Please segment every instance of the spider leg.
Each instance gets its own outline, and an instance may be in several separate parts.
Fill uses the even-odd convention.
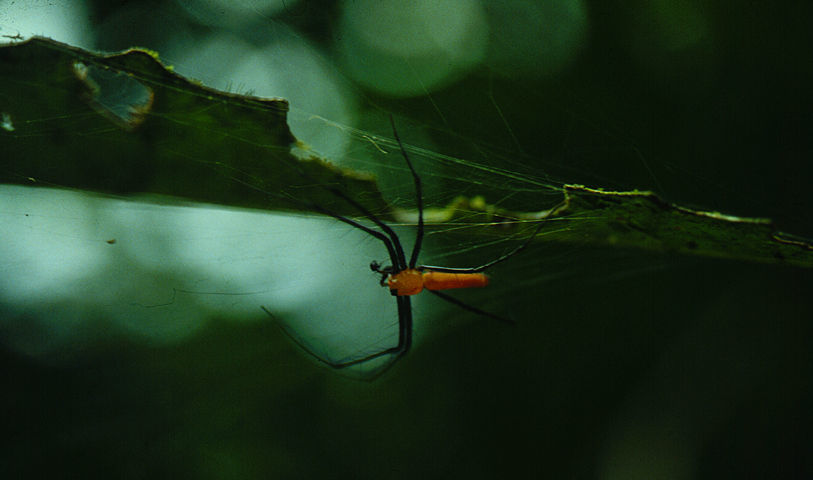
[[[375,230],[361,223],[338,214],[324,207],[289,196],[290,200],[313,209],[360,230],[365,232],[382,241],[387,249],[392,266],[388,268],[383,268],[380,273],[394,273],[406,269],[406,261],[402,246],[396,233],[386,224],[379,219],[367,208],[340,190],[330,186],[324,185],[325,189],[354,207],[369,220],[379,227],[382,231]],[[284,326],[280,324],[285,334],[304,351],[318,361],[333,368],[341,369],[364,363],[388,355],[394,355],[392,361],[377,371],[372,377],[376,377],[385,371],[411,347],[412,321],[411,305],[409,297],[397,297],[399,321],[399,333],[398,344],[367,356],[344,362],[335,362],[321,357],[310,349]],[[262,307],[265,312],[273,317],[268,309]]]
[[[333,187],[321,185],[327,190],[356,208],[367,218],[382,229],[385,233],[383,234],[364,225],[311,202],[301,200],[290,194],[274,194],[264,190],[267,195],[283,198],[294,203],[317,211],[368,233],[379,239],[385,244],[393,266],[399,271],[406,268],[405,254],[397,234],[370,211],[362,205],[339,190]],[[254,189],[258,187],[234,177],[235,180]],[[306,178],[312,178],[300,171],[299,174]]]
[[[320,356],[313,351],[300,339],[290,331],[288,327],[278,320],[265,306],[261,306],[262,310],[277,322],[283,332],[298,346],[305,352],[319,362],[336,369],[341,369],[364,363],[386,355],[395,355],[392,361],[372,375],[370,379],[376,378],[390,368],[395,362],[399,358],[408,351],[411,345],[411,336],[412,322],[411,305],[409,297],[397,297],[399,317],[399,340],[397,345],[380,351],[370,355],[349,361],[343,362],[334,362]]]
[[[388,236],[380,232],[351,219],[337,214],[327,209],[311,203],[309,207],[333,218],[363,231],[382,241],[387,249],[391,263],[395,266],[400,264],[403,254],[400,242],[397,241],[397,236],[395,242]]]
[[[446,301],[455,305],[467,311],[494,319],[501,322],[514,325],[517,323],[510,319],[498,316],[498,315],[485,311],[467,304],[453,297],[435,290],[426,290]]]
[[[368,219],[380,228],[389,238],[391,242],[384,242],[391,245],[394,249],[390,256],[394,266],[397,266],[398,271],[406,269],[406,264],[405,255],[402,246],[398,237],[391,227],[382,221],[368,209],[358,202],[340,190],[329,186],[324,186],[325,189],[342,199],[354,207]],[[318,206],[312,205],[316,209],[338,220],[361,229],[372,234],[383,241],[382,234],[359,223],[337,214],[332,213],[328,210]]]
[[[420,265],[417,270],[427,270],[450,273],[460,273],[464,274],[469,273],[479,273],[495,265],[508,259],[526,248],[536,236],[544,225],[544,221],[539,223],[530,236],[521,244],[512,250],[493,260],[477,267],[467,268],[460,268]]]
[[[418,223],[415,241],[411,254],[408,266],[411,270],[415,268],[420,251],[424,234],[423,204],[422,195],[422,184],[420,178],[415,169],[409,157],[397,132],[394,121],[393,116],[390,114],[390,121],[392,128],[394,137],[397,142],[403,157],[412,175],[415,188],[418,213]]]
[[[310,355],[319,361],[336,369],[341,369],[364,363],[386,355],[394,355],[393,360],[388,364],[368,379],[372,379],[382,374],[410,349],[412,338],[412,322],[411,303],[409,297],[403,296],[397,296],[397,301],[399,320],[399,336],[397,345],[364,357],[345,362],[333,362],[317,355],[286,331],[289,337]],[[332,212],[325,208],[314,205],[312,206],[318,210],[336,219],[370,234],[382,241],[387,248],[391,260],[392,266],[387,274],[406,269],[406,264],[402,246],[396,233],[367,209],[344,193],[331,187],[326,187],[330,191],[351,204],[388,234],[387,236],[360,223]],[[382,276],[381,285],[385,283],[386,276]]]

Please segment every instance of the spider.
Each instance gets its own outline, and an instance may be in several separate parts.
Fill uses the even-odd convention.
[[[397,303],[398,317],[398,344],[358,358],[337,362],[322,357],[316,354],[284,327],[283,331],[301,348],[318,361],[336,369],[341,369],[363,364],[389,355],[393,358],[374,375],[380,375],[408,352],[411,346],[413,323],[410,297],[424,290],[465,310],[503,322],[513,324],[510,320],[469,305],[440,291],[448,289],[482,287],[488,285],[488,278],[483,271],[515,255],[527,247],[543,226],[542,221],[523,243],[494,260],[474,268],[458,268],[422,265],[418,264],[424,233],[422,186],[421,180],[410,159],[396,130],[394,119],[390,115],[390,121],[395,139],[412,176],[415,190],[418,219],[415,241],[408,261],[397,233],[368,209],[340,190],[329,186],[323,187],[348,203],[380,229],[380,231],[314,204],[307,204],[311,208],[369,234],[381,241],[387,250],[391,264],[385,266],[374,260],[368,265],[372,271],[381,275],[380,284],[389,288]],[[275,316],[263,305],[263,309],[270,317]]]

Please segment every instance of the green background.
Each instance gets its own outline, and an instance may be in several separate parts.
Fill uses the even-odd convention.
[[[741,477],[802,478],[811,475],[813,354],[811,348],[813,274],[809,270],[694,258],[654,256],[632,251],[542,245],[494,274],[507,280],[481,306],[522,319],[514,329],[455,312],[446,321],[444,333],[427,339],[385,376],[372,383],[345,378],[309,360],[270,323],[244,325],[215,320],[193,339],[174,346],[148,347],[124,337],[103,335],[82,357],[37,361],[10,350],[2,350],[5,445],[0,466],[11,479],[45,471],[79,477],[316,478],[507,477],[533,475],[554,478],[696,478]],[[568,71],[553,78],[517,80],[482,71],[428,97],[397,101],[369,95],[371,107],[411,119],[400,133],[406,139],[427,131],[446,153],[471,159],[479,153],[501,167],[542,172],[559,181],[605,187],[652,189],[671,201],[740,215],[772,217],[783,231],[812,236],[813,64],[810,60],[812,7],[806,2],[690,2],[704,14],[713,43],[672,54],[656,47],[659,26],[647,23],[644,2],[590,2],[591,31],[586,47]],[[283,17],[318,42],[330,38],[333,3],[305,2]],[[515,141],[482,100],[489,92],[510,121]],[[147,41],[120,32],[108,40],[123,47]],[[106,4],[97,9],[99,21],[113,12]],[[434,115],[442,111],[450,128]]]

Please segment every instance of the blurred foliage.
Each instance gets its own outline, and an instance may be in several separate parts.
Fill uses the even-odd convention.
[[[494,273],[506,282],[475,299],[482,308],[511,312],[522,321],[513,330],[456,312],[443,321],[444,334],[422,336],[408,358],[373,384],[349,380],[308,360],[270,323],[243,325],[216,318],[195,340],[172,346],[149,346],[109,335],[91,353],[32,358],[8,349],[2,351],[5,424],[2,463],[8,477],[36,477],[44,471],[85,477],[290,478],[542,477],[547,478],[810,478],[813,474],[813,387],[812,270],[691,256],[654,255],[645,251],[542,243],[520,261]],[[514,79],[482,71],[447,90],[407,101],[373,98],[378,105],[427,125],[450,126],[464,138],[440,143],[461,158],[476,158],[482,152],[466,139],[479,139],[494,160],[515,169],[505,151],[570,183],[601,185],[610,190],[647,189],[677,204],[774,219],[779,229],[813,236],[811,181],[813,146],[813,62],[809,61],[811,2],[673,2],[666,22],[649,21],[662,2],[592,1],[590,43],[572,69],[558,78]],[[683,49],[665,48],[659,34],[681,32],[681,9],[701,14],[702,42]],[[328,39],[336,2],[321,11],[302,1],[290,13],[307,12],[305,23]],[[35,316],[13,319],[40,337]],[[44,101],[34,119],[62,109]],[[72,99],[70,112],[87,112],[87,103]],[[483,113],[484,98],[501,110]],[[117,153],[127,141],[114,141]]]

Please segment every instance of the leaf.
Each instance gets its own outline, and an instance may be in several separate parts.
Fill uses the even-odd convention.
[[[540,241],[642,249],[665,254],[674,253],[809,267],[813,266],[813,244],[808,240],[777,231],[771,219],[738,217],[710,211],[696,210],[668,203],[650,191],[609,191],[577,185],[565,185],[562,190],[564,200],[552,209],[534,213],[506,211],[485,203],[480,199],[458,198],[445,209],[429,211],[427,216],[436,222],[453,222],[465,216],[466,222],[494,226],[505,225],[507,231],[516,232],[515,226],[520,225],[518,235],[530,234],[539,220],[547,224],[537,233]],[[401,212],[401,221],[415,221],[414,214]]]
[[[770,219],[737,217],[714,212],[695,210],[668,203],[649,191],[609,192],[577,185],[566,185],[565,190],[565,200],[556,212],[557,216],[578,218],[578,226],[569,237],[576,242],[580,236],[591,243],[650,249],[657,252],[691,254],[752,261],[785,263],[800,266],[813,266],[813,247],[810,243],[776,231]]]
[[[36,38],[0,48],[0,94],[5,101],[0,107],[6,126],[0,137],[3,155],[0,183],[66,187],[115,194],[148,193],[224,205],[265,209],[300,208],[305,204],[333,204],[336,198],[320,185],[331,184],[351,193],[372,211],[386,211],[387,207],[371,176],[340,169],[307,152],[291,133],[286,122],[288,103],[281,99],[264,99],[215,91],[181,77],[162,65],[151,52],[135,48],[115,55],[99,55],[44,38]],[[350,207],[338,205],[336,213],[351,214]],[[287,197],[296,190],[296,202],[292,203]]]
[[[160,63],[153,53],[138,48],[114,55],[99,55],[43,38],[34,39],[0,48],[0,94],[3,98],[0,143],[3,153],[0,182],[36,186],[57,186],[117,194],[148,193],[195,201],[268,210],[291,208],[319,211],[316,206],[329,205],[336,214],[359,216],[359,212],[344,202],[337,202],[332,188],[341,190],[373,212],[384,212],[381,218],[416,221],[416,212],[396,210],[387,204],[372,176],[334,166],[307,152],[307,148],[293,137],[286,122],[288,103],[281,99],[265,99],[216,91],[181,77]],[[479,222],[493,234],[495,224],[504,236],[530,232],[538,221],[546,222],[536,240],[610,246],[813,267],[813,246],[809,241],[776,231],[770,219],[736,217],[686,208],[668,203],[650,192],[613,192],[576,185],[564,185],[561,190],[563,199],[559,206],[539,212],[510,212],[484,203],[481,199],[459,198],[444,209],[428,209],[427,222],[451,222],[465,215],[468,223]]]

